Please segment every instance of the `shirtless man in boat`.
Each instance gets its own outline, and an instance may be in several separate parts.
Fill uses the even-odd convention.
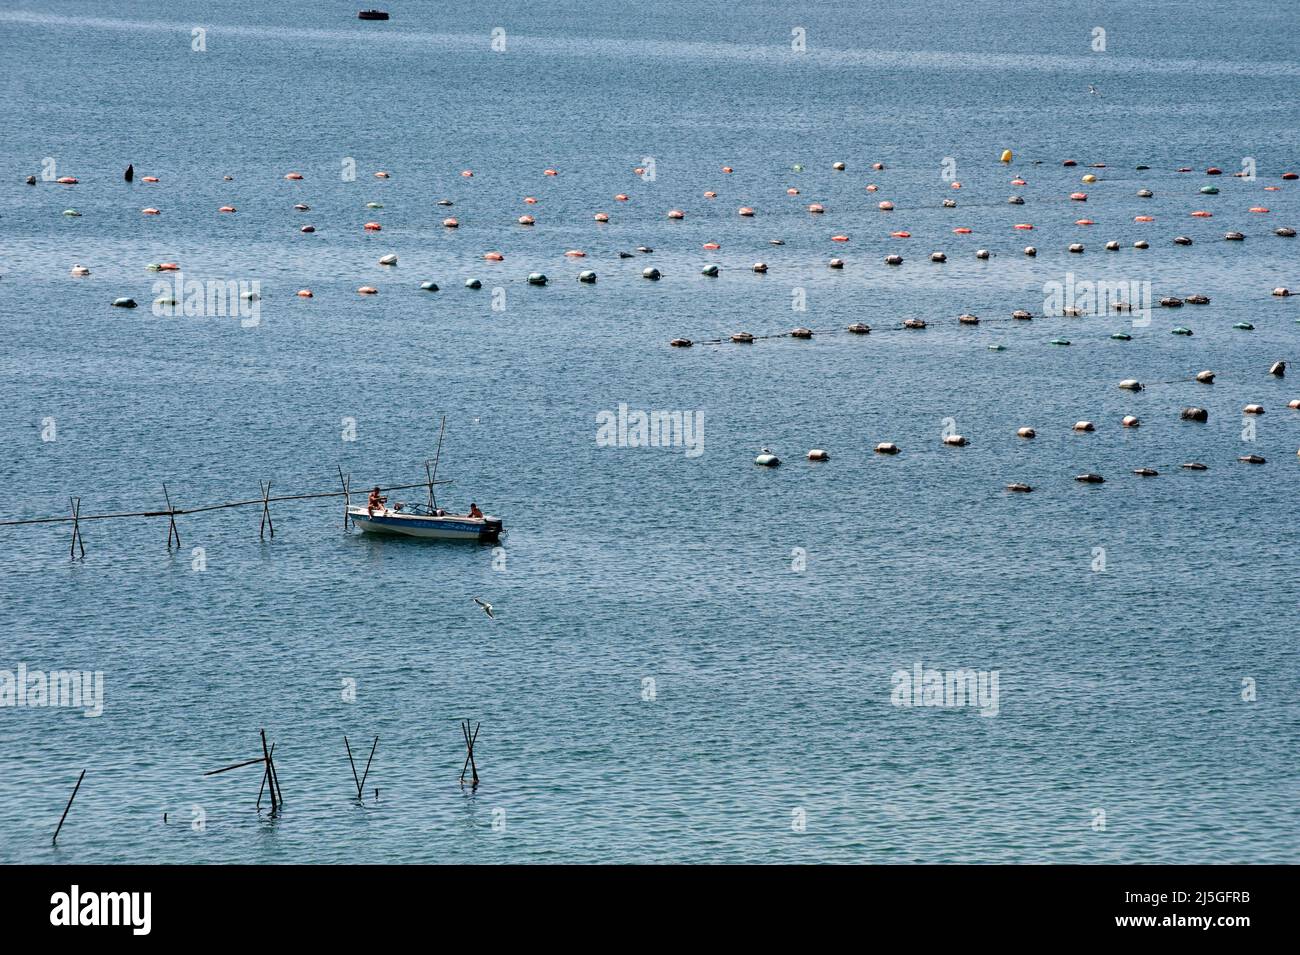
[[[375,509],[383,510],[387,499],[381,496],[379,486],[375,486],[370,493],[368,498],[367,509],[368,515],[372,516]]]
[[[472,502],[470,508],[468,515],[469,518],[480,519],[484,517],[483,512],[478,508],[477,504]]]

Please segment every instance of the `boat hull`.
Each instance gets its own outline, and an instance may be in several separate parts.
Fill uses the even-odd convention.
[[[349,508],[349,515],[355,526],[365,533],[404,536],[429,539],[496,542],[502,533],[501,520],[492,517],[474,518],[454,516],[431,516],[404,514],[388,510],[369,513],[365,507]]]

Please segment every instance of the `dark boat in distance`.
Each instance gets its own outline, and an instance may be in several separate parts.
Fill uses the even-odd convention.
[[[364,10],[357,13],[358,19],[364,20],[385,21],[389,20],[389,12],[378,10]]]

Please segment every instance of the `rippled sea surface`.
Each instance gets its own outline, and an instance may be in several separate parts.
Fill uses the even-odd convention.
[[[446,415],[439,502],[459,512],[472,500],[506,521],[503,549],[370,538],[344,529],[339,499],[272,505],[275,539],[260,540],[256,507],[178,517],[179,550],[158,518],[83,523],[86,559],[68,560],[69,525],[0,526],[0,669],[103,671],[104,712],[0,705],[0,862],[1287,862],[1297,855],[1297,526],[1300,376],[1269,377],[1274,360],[1300,361],[1298,296],[1297,245],[1272,229],[1300,225],[1297,87],[1300,46],[1288,5],[1249,0],[1222,11],[1192,3],[804,5],[391,2],[389,23],[360,23],[347,3],[11,2],[0,11],[0,479],[4,519],[127,511],[180,507],[292,493],[421,481]],[[186,279],[260,282],[260,320],[153,315],[161,261],[180,262]],[[1130,316],[1044,317],[1044,286],[1072,276],[1212,302]],[[916,666],[997,672],[997,710],[892,705],[893,674]],[[703,414],[703,449],[598,446],[597,415],[620,407]],[[257,766],[204,779],[203,772],[259,755],[265,727],[287,804],[276,818],[256,809]],[[462,717],[480,724],[477,791],[460,788]],[[342,736],[363,753],[380,736],[363,806],[357,801]],[[777,336],[803,324],[815,338],[701,345],[740,330]],[[88,772],[55,850],[49,838],[81,769]],[[763,445],[785,460],[778,469],[753,466]],[[1178,420],[1193,403],[1210,411],[1205,425]],[[945,427],[971,444],[944,447]]]

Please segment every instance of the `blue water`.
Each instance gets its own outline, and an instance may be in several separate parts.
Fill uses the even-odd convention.
[[[336,488],[339,467],[359,486],[420,481],[446,414],[440,502],[461,511],[473,500],[505,521],[504,555],[484,546],[432,545],[345,533],[338,500],[274,505],[275,540],[259,541],[256,508],[178,518],[179,551],[157,518],[84,524],[85,561],[69,561],[67,524],[0,528],[0,669],[103,671],[105,711],[0,706],[0,862],[1288,862],[1297,851],[1296,496],[1300,489],[1298,298],[1273,298],[1274,286],[1300,287],[1296,245],[1271,230],[1299,224],[1300,124],[1295,106],[1300,47],[1288,5],[1250,0],[1218,12],[1196,3],[786,5],[532,3],[526,7],[392,0],[390,23],[359,23],[348,3],[14,2],[0,10],[0,477],[6,518],[117,511],[200,504]],[[1128,317],[1043,318],[1043,285],[1069,273],[1212,297],[1133,328]],[[260,323],[151,315],[158,261],[179,261],[187,278],[261,282]],[[915,665],[998,671],[999,713],[891,705],[891,674]],[[596,416],[620,405],[704,414],[704,450],[597,447]],[[260,754],[260,727],[274,743],[286,806],[276,818],[254,808],[259,769],[200,774]],[[357,805],[342,735],[361,751],[380,736],[364,806]],[[462,717],[480,722],[478,790],[460,788]],[[671,349],[668,339],[780,334],[802,324],[816,337]],[[56,848],[49,839],[80,770],[88,773]],[[47,159],[80,185],[23,184]],[[773,471],[751,463],[762,445],[786,461]],[[1210,409],[1208,425],[1177,420],[1191,403]],[[1266,405],[1246,442],[1241,407]],[[940,444],[948,417],[971,446]],[[1297,362],[1289,379],[1266,375],[1276,359]],[[928,319],[926,331],[892,330],[906,316]],[[1220,375],[1212,388],[1186,380],[1205,367]],[[1251,157],[1258,179],[1231,177]],[[959,192],[940,173],[954,158]]]

